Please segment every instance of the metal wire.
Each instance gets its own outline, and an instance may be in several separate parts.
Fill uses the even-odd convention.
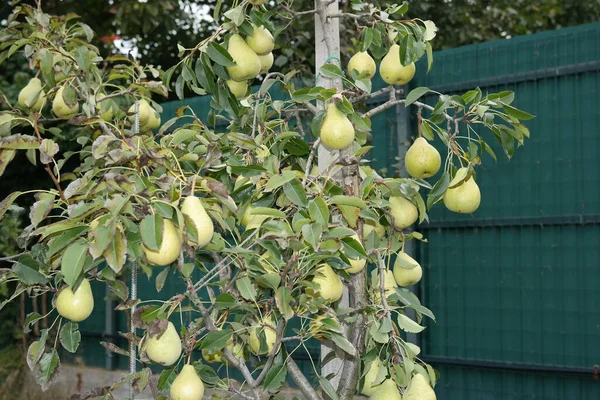
[[[137,298],[137,263],[133,261],[131,268],[131,280],[130,299],[134,302]],[[129,349],[130,354],[129,359],[129,374],[136,374],[136,344],[130,340]],[[135,101],[135,113],[133,129],[134,134],[139,134],[139,102]],[[130,333],[135,334],[135,329],[133,316],[136,310],[136,306],[134,304],[130,312]],[[129,398],[133,400],[135,397],[133,387],[133,378],[129,382]]]

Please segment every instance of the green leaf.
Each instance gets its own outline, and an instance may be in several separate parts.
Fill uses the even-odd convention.
[[[143,244],[148,248],[152,250],[158,250],[161,246],[162,242],[163,226],[163,218],[157,214],[149,215],[144,218],[140,224],[140,231]]]
[[[403,314],[398,314],[398,326],[403,330],[410,333],[419,333],[425,329],[424,327],[418,324],[411,319],[407,316]]]
[[[119,273],[122,269],[126,261],[127,249],[127,242],[126,238],[120,230],[116,228],[112,241],[107,249],[104,254],[106,262],[109,266],[115,273]]]
[[[164,286],[167,278],[170,271],[170,268],[164,268],[156,277],[155,283],[155,287],[157,292],[160,292]]]
[[[334,388],[331,383],[327,379],[323,377],[319,377],[319,383],[322,388],[330,399],[333,400],[339,400],[339,398]]]
[[[286,321],[290,319],[295,315],[290,305],[291,300],[292,300],[290,292],[288,288],[284,286],[280,286],[277,290],[275,297],[277,306],[280,312]]]
[[[273,217],[277,218],[281,218],[285,219],[286,217],[285,213],[280,210],[275,209],[266,207],[256,207],[252,209],[252,215],[264,215]]]
[[[159,391],[167,391],[170,389],[171,385],[177,376],[177,371],[175,366],[168,368],[164,369],[161,373],[158,380],[157,387]]]
[[[264,385],[264,391],[275,391],[281,387],[285,381],[287,372],[286,368],[284,364],[279,364],[281,365],[276,365],[272,366],[265,376]]]
[[[430,91],[430,89],[426,87],[418,87],[414,89],[407,95],[405,105],[405,107],[407,107],[414,102]]]
[[[333,64],[325,64],[320,68],[320,72],[323,76],[328,77],[343,77],[343,73],[340,68],[337,65]]]
[[[33,204],[30,210],[30,218],[31,224],[35,227],[45,218],[46,218],[52,209],[54,205],[55,193],[49,193],[45,192],[43,193],[38,193],[36,196],[37,201]]]
[[[236,65],[231,56],[224,47],[217,43],[211,42],[208,46],[206,50],[207,55],[216,63],[225,67],[230,66],[234,66]]]
[[[9,208],[14,202],[22,193],[23,192],[15,191],[7,196],[1,203],[0,201],[0,220],[2,219],[6,212]]]
[[[340,205],[344,205],[348,206],[357,207],[361,209],[366,209],[368,205],[364,201],[357,197],[352,196],[338,195],[339,196],[334,196],[329,199],[330,204]]]
[[[331,338],[336,345],[341,349],[347,353],[353,356],[356,355],[356,350],[354,346],[343,336],[339,334],[331,334]]]
[[[231,9],[224,13],[224,16],[229,19],[237,26],[239,26],[244,22],[245,18],[244,7],[241,5],[232,9]]]
[[[65,251],[62,257],[61,264],[61,272],[64,277],[64,281],[70,286],[74,286],[77,280],[81,275],[86,256],[88,253],[88,242],[84,239],[79,239],[71,244]]]
[[[232,332],[225,330],[216,330],[218,331],[209,332],[205,337],[201,345],[201,349],[206,349],[210,351],[218,350],[222,350],[226,347],[227,343],[232,337]]]
[[[512,117],[521,120],[529,120],[535,118],[535,116],[526,112],[506,104],[505,103],[503,107],[507,114]]]
[[[22,255],[18,260],[12,267],[12,271],[17,275],[19,279],[24,285],[29,286],[39,284],[44,284],[48,282],[48,280],[43,274],[38,271],[40,265],[29,255]]]
[[[273,175],[269,180],[265,186],[264,190],[268,192],[272,191],[285,184],[297,177],[296,173],[293,171],[285,171],[281,174]]]
[[[215,300],[215,305],[217,309],[226,309],[234,307],[236,304],[236,299],[231,295],[227,293],[221,293]]]
[[[283,185],[283,189],[285,194],[290,201],[298,206],[305,207],[307,202],[307,199],[305,191],[301,183],[298,179],[293,179],[293,180]]]
[[[247,300],[252,301],[256,301],[257,292],[256,288],[250,280],[248,276],[244,276],[236,281],[236,286],[242,297]]]
[[[38,53],[39,58],[40,62],[40,68],[45,75],[49,75],[51,74],[53,65],[52,60],[52,54],[48,49],[44,48],[42,48]]]
[[[65,349],[71,353],[75,353],[81,341],[81,334],[78,328],[78,323],[69,322],[62,326],[60,333],[60,340],[61,344]]]
[[[28,314],[25,320],[23,327],[23,331],[26,335],[27,334],[31,332],[31,330],[30,326],[36,325],[35,324],[35,323],[43,318],[40,314],[36,312],[33,312]]]
[[[344,237],[342,241],[344,248],[344,252],[347,257],[352,259],[363,258],[368,256],[363,247],[361,243],[352,237]]]
[[[53,348],[50,352],[43,355],[38,364],[38,368],[36,371],[36,380],[41,387],[43,391],[47,390],[54,382],[58,375],[58,369],[60,366],[60,361],[57,350]]]
[[[71,243],[79,237],[83,233],[87,231],[88,227],[86,226],[82,226],[66,230],[58,236],[52,239],[49,243],[47,254],[48,258],[52,257]]]
[[[329,220],[329,210],[325,201],[321,196],[317,196],[308,203],[309,214],[312,220],[318,223],[325,228],[328,226]]]
[[[14,158],[16,154],[16,150],[7,150],[4,149],[0,150],[0,175],[1,177],[4,173],[7,167]],[[28,155],[30,151],[36,151],[32,149],[27,149],[27,153]],[[0,219],[3,214],[0,209]],[[14,192],[17,193],[21,193],[19,192]]]
[[[305,241],[311,245],[314,250],[317,250],[320,242],[322,230],[321,225],[317,223],[307,224],[302,227],[302,233]]]

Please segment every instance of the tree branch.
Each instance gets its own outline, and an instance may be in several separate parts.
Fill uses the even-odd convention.
[[[308,400],[322,400],[310,383],[306,378],[295,362],[291,356],[287,358],[286,364],[286,368],[292,379],[297,386],[306,398]]]

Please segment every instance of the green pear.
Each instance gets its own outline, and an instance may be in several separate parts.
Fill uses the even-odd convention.
[[[187,240],[190,245],[202,248],[211,241],[214,231],[214,225],[210,217],[202,204],[201,200],[197,197],[192,195],[185,198],[182,204],[181,209],[182,214],[187,215],[190,217],[197,230],[197,236],[196,240],[191,239]]]
[[[202,400],[204,393],[204,385],[197,373],[193,365],[186,364],[182,369],[171,385],[170,392],[170,398],[173,400]]]
[[[375,231],[377,236],[381,239],[385,236],[385,228],[379,221],[365,220],[364,224],[363,225],[363,239],[367,238],[371,232]]]
[[[251,349],[254,354],[258,355],[265,355],[270,354],[276,342],[276,331],[272,327],[276,326],[271,317],[270,316],[266,316],[263,322],[259,322],[255,324],[250,328],[249,343]],[[264,332],[265,340],[267,347],[261,353],[260,338],[261,332]]]
[[[418,211],[415,205],[409,200],[401,195],[399,196],[392,196],[389,198],[390,206],[390,213],[393,219],[392,222],[394,226],[397,230],[401,230],[414,224],[418,218]]]
[[[370,397],[370,400],[402,400],[402,397],[396,384],[392,379],[386,379],[377,389]]]
[[[226,67],[226,68],[231,79],[238,82],[251,79],[255,77],[260,73],[261,67],[261,63],[258,56],[248,45],[240,35],[234,33],[229,40],[228,47],[228,51],[236,65]]]
[[[468,172],[468,168],[464,167],[459,169],[454,177],[451,181],[448,188],[445,193],[443,199],[445,206],[451,211],[458,213],[472,213],[477,210],[480,204],[481,198],[480,190],[473,176],[471,176],[457,186],[453,187],[465,177]]]
[[[352,274],[357,273],[363,270],[366,264],[366,259],[350,259],[350,263],[351,267],[346,269],[346,273],[347,272]],[[360,239],[356,233],[352,236],[357,242],[362,243]]]
[[[335,104],[333,103],[328,107],[320,129],[320,137],[322,144],[329,148],[329,149],[338,150],[344,149],[353,143],[355,135],[355,131],[351,122],[343,112],[337,108]]]
[[[436,174],[440,168],[441,164],[441,157],[438,151],[423,137],[418,137],[408,150],[405,156],[405,165],[406,169],[411,176],[415,178],[428,178]]]
[[[384,293],[386,298],[395,293],[398,286],[395,279],[393,272],[390,270],[386,269],[384,276]],[[375,285],[372,289],[373,300],[374,304],[379,305],[381,304],[380,281],[378,272],[375,274],[376,280]]]
[[[52,103],[52,111],[58,118],[67,120],[74,117],[79,111],[79,104],[69,105],[64,101],[63,95],[64,85],[58,89],[55,95],[54,99]]]
[[[43,107],[45,103],[46,98],[44,90],[42,88],[42,83],[40,79],[36,78],[32,78],[25,87],[22,88],[18,95],[18,104],[23,108],[28,109],[32,112],[39,112]]]
[[[253,212],[254,206],[248,206],[245,211],[242,217],[241,222],[242,226],[247,230],[254,229],[258,229],[267,218],[269,217],[265,215],[254,215]]]
[[[386,83],[396,85],[404,85],[411,81],[415,74],[415,66],[413,62],[407,66],[403,66],[400,61],[400,55],[399,57],[400,48],[397,44],[393,44],[387,54],[382,60],[380,66],[380,74],[382,78]]]
[[[94,300],[89,280],[83,279],[81,283],[74,293],[70,287],[66,287],[59,292],[58,292],[55,303],[58,313],[63,317],[75,322],[80,322],[88,318],[91,314],[94,308]]]
[[[413,285],[419,282],[422,277],[422,268],[418,262],[404,252],[399,252],[394,264],[393,273],[398,286],[405,287]]]
[[[374,382],[377,378],[379,374],[380,369],[382,368],[381,361],[379,358],[375,358],[371,363],[370,361],[370,366],[367,372],[364,377],[364,382],[362,387],[360,393],[366,396],[370,396],[378,389],[380,385],[373,385]]]
[[[157,250],[150,249],[143,245],[142,246],[144,252],[147,260],[150,265],[160,266],[170,264],[178,258],[181,252],[182,240],[180,232],[169,219],[163,219],[163,225],[162,240],[160,248]]]
[[[214,350],[202,349],[202,355],[205,361],[212,363],[223,363],[227,364],[227,362],[223,356],[223,351],[219,349],[220,350]],[[235,343],[232,336],[227,342],[226,347],[236,359],[241,359],[245,360],[243,352],[243,347],[240,343]]]
[[[161,122],[160,114],[154,109],[146,99],[139,99],[139,124],[140,132],[145,132],[153,130],[159,127]],[[135,103],[130,106],[128,110],[128,118],[132,125],[135,121]]]
[[[169,320],[167,328],[162,335],[147,338],[145,345],[146,354],[151,361],[167,366],[174,364],[180,357],[182,350],[181,340],[178,333],[173,324]]]
[[[236,99],[240,100],[241,99],[245,97],[248,90],[248,82],[246,81],[242,81],[238,82],[233,80],[227,80],[226,83],[227,86]]]
[[[365,76],[370,79],[375,75],[376,70],[376,66],[375,62],[371,56],[366,52],[359,52],[352,56],[348,63],[347,70],[349,75],[354,69],[359,74],[364,73]]]
[[[313,278],[312,282],[318,286],[318,295],[327,301],[332,302],[336,302],[342,297],[343,291],[343,285],[341,279],[333,269],[327,264],[320,264],[317,269]]]
[[[405,400],[437,400],[436,395],[434,391],[429,384],[427,380],[424,376],[420,374],[415,374],[412,378],[409,386],[407,391],[405,391],[403,398]]]
[[[257,27],[253,25],[253,35],[246,37],[246,42],[251,49],[259,56],[265,56],[273,50],[274,44],[274,39],[270,31],[263,26]]]
[[[272,51],[267,54],[259,57],[261,63],[261,67],[260,74],[265,74],[269,71],[272,66],[274,62],[274,57]]]

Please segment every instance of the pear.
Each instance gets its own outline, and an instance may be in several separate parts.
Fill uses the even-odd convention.
[[[192,246],[203,247],[211,241],[214,231],[214,226],[212,221],[198,197],[192,195],[185,198],[182,204],[181,209],[182,214],[187,215],[190,217],[197,230],[197,236],[196,240],[189,238],[188,243]]]
[[[395,293],[398,286],[393,273],[391,270],[386,269],[384,276],[384,293],[386,298]],[[378,273],[376,276],[376,282],[375,287],[371,290],[373,290],[373,302],[378,305],[381,304],[380,282]]]
[[[312,282],[318,286],[318,294],[327,301],[332,302],[336,302],[342,297],[343,291],[343,285],[341,279],[333,269],[327,264],[320,264],[317,269],[313,278]]]
[[[441,164],[441,157],[438,151],[423,137],[418,137],[408,150],[405,156],[405,165],[406,169],[411,176],[415,178],[428,178],[436,174],[440,168]]]
[[[205,361],[212,363],[227,363],[223,356],[223,351],[219,349],[220,350],[214,350],[202,349],[202,355]],[[233,336],[227,341],[226,347],[236,359],[244,359],[243,350],[243,346],[238,343],[234,343]]]
[[[145,132],[152,131],[156,129],[160,126],[161,120],[160,114],[155,110],[151,108],[152,112],[150,114],[149,120],[147,123],[140,126],[140,132]]]
[[[59,292],[56,298],[55,304],[58,312],[61,316],[75,322],[80,322],[88,318],[91,314],[94,308],[94,300],[89,280],[83,279],[81,283],[74,293],[70,287],[66,287]]]
[[[28,109],[32,112],[39,112],[43,108],[46,98],[44,90],[42,88],[42,83],[40,79],[36,78],[32,78],[25,87],[22,88],[18,95],[18,103],[22,108]],[[35,98],[37,93],[37,100]],[[35,103],[31,103],[35,100]]]
[[[477,210],[480,204],[481,198],[480,190],[473,176],[471,176],[457,187],[452,187],[455,185],[465,176],[468,171],[469,170],[465,167],[459,169],[454,177],[451,181],[447,190],[444,195],[443,200],[446,207],[451,211],[458,213],[472,213]]]
[[[252,206],[248,206],[242,217],[241,222],[242,226],[247,230],[254,229],[258,229],[267,218],[269,217],[265,215],[253,215],[252,209],[253,211],[254,207]]]
[[[182,350],[181,340],[178,333],[173,324],[169,320],[167,328],[161,336],[148,337],[145,346],[147,356],[153,362],[167,366],[174,364],[180,357]]]
[[[366,264],[366,259],[350,259],[350,263],[351,267],[346,269],[346,273],[347,272],[352,274],[357,273],[363,270]],[[361,241],[356,233],[352,237],[361,244]]]
[[[204,385],[197,373],[193,365],[186,364],[182,369],[171,385],[170,392],[170,398],[173,400],[202,400],[204,392]]]
[[[373,385],[373,382],[378,378],[380,368],[382,368],[381,363],[382,365],[380,358],[376,358],[370,363],[370,367],[364,377],[364,383],[361,389],[360,393],[367,396],[371,395],[378,389],[380,385]]]
[[[262,5],[266,3],[268,1],[266,0],[249,0],[249,3],[256,6]]]
[[[352,56],[348,63],[347,67],[348,75],[355,69],[359,74],[364,73],[365,76],[370,79],[375,75],[376,70],[376,66],[375,62],[371,56],[366,52],[359,52]]]
[[[393,219],[392,222],[394,226],[397,230],[401,230],[414,224],[418,218],[418,211],[415,205],[409,200],[403,196],[392,196],[389,198],[390,206],[390,213]]]
[[[365,220],[364,224],[363,225],[363,239],[367,238],[371,232],[375,231],[377,236],[381,239],[385,236],[385,228],[379,221]]]
[[[175,226],[170,219],[164,219],[163,222],[162,243],[158,250],[153,250],[146,247],[142,246],[147,260],[150,265],[160,266],[169,264],[175,261],[179,256],[181,250],[182,240],[179,230]]]
[[[79,111],[79,104],[69,105],[64,101],[63,95],[64,85],[58,89],[55,95],[54,99],[52,103],[52,111],[58,118],[67,120],[74,117]]]
[[[413,285],[419,282],[422,277],[422,268],[418,262],[404,252],[399,252],[394,265],[393,273],[398,286],[405,287]]]
[[[436,395],[434,391],[429,384],[427,380],[422,374],[417,374],[412,377],[408,390],[404,393],[403,400],[437,400]]]
[[[380,74],[382,78],[386,83],[396,85],[404,85],[411,81],[415,74],[415,66],[413,62],[407,66],[403,66],[400,62],[399,54],[400,48],[398,44],[393,44],[387,54],[382,60],[380,66]]]
[[[322,144],[323,144],[330,149],[337,150],[345,149],[347,147],[351,145],[354,140],[355,134],[354,128],[347,116],[332,103],[329,105],[322,123],[320,131],[320,137]]]
[[[266,316],[263,323],[256,323],[250,328],[249,343],[251,350],[257,355],[265,355],[270,354],[276,342],[276,332],[271,326],[275,326],[274,322],[270,316]],[[261,332],[264,332],[265,340],[267,347],[265,351],[261,352],[260,339]]]
[[[251,79],[260,73],[261,67],[261,63],[258,56],[248,45],[240,35],[235,34],[230,37],[228,45],[228,51],[236,65],[226,67],[226,68],[231,79],[238,82]]]
[[[267,54],[259,57],[261,63],[261,67],[260,74],[265,74],[269,71],[272,66],[274,62],[274,57],[272,51]]]
[[[246,42],[251,49],[259,56],[265,56],[273,50],[274,44],[274,39],[270,31],[263,26],[257,27],[253,25],[253,35],[246,37]]]
[[[139,99],[139,124],[140,132],[145,132],[153,130],[159,127],[161,122],[160,114],[154,109],[146,99]],[[132,125],[135,121],[135,103],[130,106],[128,110],[128,118]]]
[[[386,379],[377,389],[371,396],[369,400],[402,400],[402,397],[396,384],[392,379]]]
[[[245,97],[248,89],[248,82],[246,81],[242,81],[238,82],[233,80],[227,80],[226,83],[227,86],[236,99],[240,100],[241,99]]]

